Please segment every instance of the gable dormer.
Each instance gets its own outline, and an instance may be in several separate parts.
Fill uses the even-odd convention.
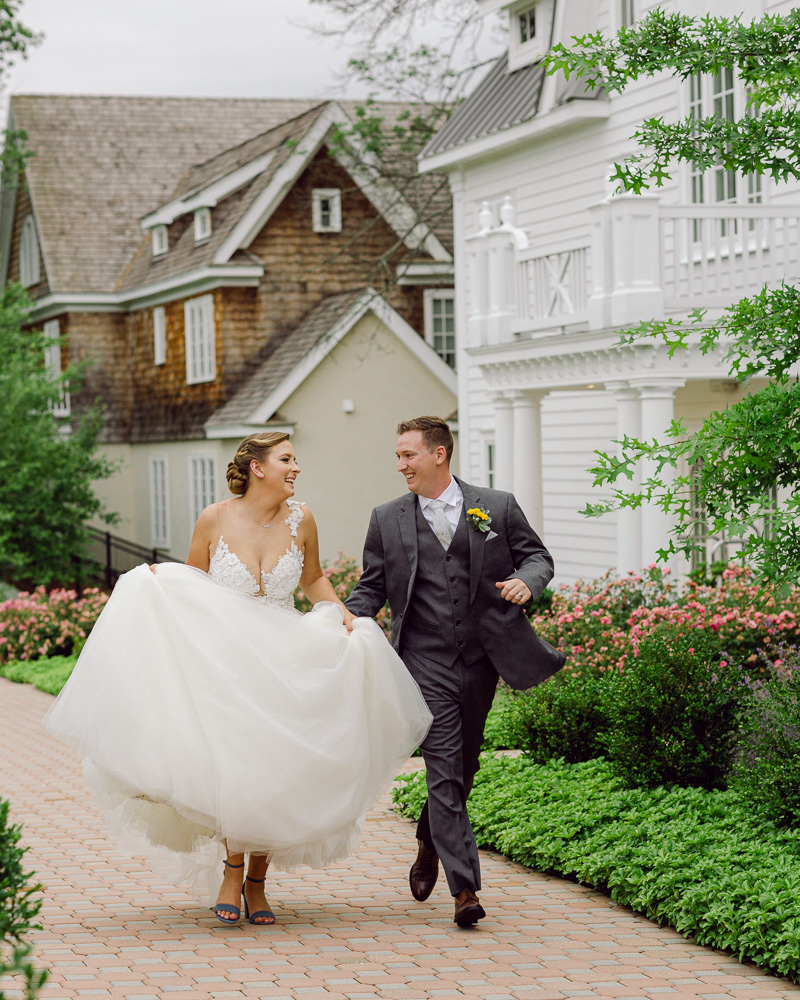
[[[552,43],[553,28],[556,0],[517,0],[511,4],[506,0],[478,0],[481,15],[486,15],[496,12],[502,12],[502,16],[507,19],[509,34],[508,73],[512,72],[540,61]]]
[[[555,0],[524,0],[509,7],[509,73],[540,61],[551,46]]]

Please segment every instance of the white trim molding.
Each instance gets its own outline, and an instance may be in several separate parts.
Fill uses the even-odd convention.
[[[396,269],[397,284],[409,286],[421,285],[428,286],[434,284],[453,288],[455,267],[453,262],[441,261],[424,261],[399,264]]]
[[[30,321],[36,323],[67,312],[107,313],[143,309],[224,287],[257,287],[264,273],[264,267],[261,263],[203,267],[141,286],[128,292],[94,293],[51,293],[35,300],[29,315]]]
[[[222,200],[256,177],[266,169],[276,154],[277,150],[273,149],[235,170],[216,178],[213,182],[169,202],[140,220],[143,229],[150,229],[158,225],[169,225],[182,215],[188,214],[202,207],[213,208]]]
[[[485,156],[499,149],[506,149],[518,144],[537,140],[542,137],[550,138],[556,132],[578,127],[588,122],[607,119],[610,114],[610,102],[601,99],[573,101],[555,108],[541,117],[537,115],[525,122],[456,146],[437,154],[419,159],[418,168],[420,173],[444,170],[460,165],[469,160]]]

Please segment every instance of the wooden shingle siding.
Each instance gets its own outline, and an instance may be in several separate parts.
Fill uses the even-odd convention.
[[[120,314],[96,313],[69,313],[59,317],[61,335],[67,339],[61,351],[63,364],[89,362],[81,381],[81,389],[71,391],[73,412],[78,412],[91,405],[100,397],[104,406],[106,421],[100,439],[107,442],[125,440],[130,428],[130,365],[126,331],[126,318]]]
[[[130,367],[130,421],[128,440],[135,442],[162,440],[179,440],[202,436],[202,424],[225,399],[225,375],[224,334],[225,312],[223,291],[214,292],[214,310],[216,365],[216,378],[212,381],[188,385],[186,379],[186,344],[184,320],[185,299],[165,304],[166,359],[164,365],[155,365],[153,353],[153,309],[138,310],[127,316],[127,338],[131,348]]]
[[[265,276],[259,289],[259,311],[266,337],[283,336],[323,297],[372,285],[380,292],[384,277],[375,267],[376,258],[398,243],[397,237],[345,171],[322,149],[306,169],[267,225],[247,249],[265,264]],[[339,188],[342,192],[342,231],[337,233],[314,233],[312,223],[312,191],[316,188]],[[413,328],[422,333],[422,291],[418,288],[396,286],[387,292],[387,300]],[[402,249],[391,259],[392,270],[403,260],[407,251]]]

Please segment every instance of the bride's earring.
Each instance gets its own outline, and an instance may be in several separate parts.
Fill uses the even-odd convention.
[[[253,473],[257,478],[264,478],[264,474],[262,470],[258,467],[255,461],[253,461],[250,466]]]

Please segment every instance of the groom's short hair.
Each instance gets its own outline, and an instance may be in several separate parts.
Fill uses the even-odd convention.
[[[436,416],[422,416],[401,422],[397,426],[397,434],[401,435],[410,431],[421,431],[423,444],[431,453],[441,446],[445,447],[448,463],[450,462],[454,448],[454,440],[450,429],[447,423],[443,418]]]

